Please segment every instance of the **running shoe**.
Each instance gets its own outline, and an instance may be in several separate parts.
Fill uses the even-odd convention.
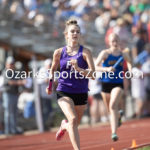
[[[118,121],[118,126],[119,128],[122,124],[122,118],[124,114],[124,111],[123,110],[119,110],[119,114],[120,114]]]
[[[113,133],[111,136],[111,138],[114,142],[118,140],[119,139],[116,133]]]
[[[66,131],[66,129],[62,129],[62,125],[68,122],[66,121],[68,120],[62,120],[61,125],[59,129],[56,134],[56,139],[57,141],[61,140],[64,135]]]

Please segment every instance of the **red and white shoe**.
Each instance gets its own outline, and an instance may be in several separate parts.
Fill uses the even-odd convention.
[[[62,120],[61,125],[59,129],[56,134],[56,139],[57,141],[61,140],[64,135],[66,131],[66,129],[62,129],[62,125],[68,122],[67,120]]]

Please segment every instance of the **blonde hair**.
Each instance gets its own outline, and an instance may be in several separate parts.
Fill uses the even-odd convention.
[[[80,30],[80,28],[78,24],[77,20],[73,19],[70,19],[66,21],[64,33],[65,35],[68,31],[68,27],[71,25],[74,25],[78,27],[79,27]]]
[[[119,36],[115,33],[111,33],[109,36],[109,42],[111,38],[119,39],[117,40],[120,41],[120,40]]]

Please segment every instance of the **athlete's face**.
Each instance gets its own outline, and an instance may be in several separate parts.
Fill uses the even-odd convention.
[[[74,25],[70,25],[68,28],[67,37],[67,39],[72,41],[79,42],[80,36],[80,30],[78,26]]]
[[[114,36],[110,36],[109,39],[109,43],[110,47],[118,48],[120,44],[119,39],[118,37]]]

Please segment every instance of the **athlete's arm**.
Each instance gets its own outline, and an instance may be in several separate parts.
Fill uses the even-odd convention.
[[[109,50],[102,50],[99,54],[96,60],[95,65],[96,71],[108,72],[113,71],[114,71],[114,68],[112,67],[102,67],[101,64],[108,56],[108,52],[107,51]]]
[[[50,79],[54,80],[54,73],[57,69],[60,62],[60,58],[62,49],[61,47],[60,49],[58,49],[54,51],[52,65],[50,71],[50,76],[51,74]]]
[[[54,73],[57,69],[60,61],[60,59],[62,48],[55,50],[54,55],[53,53],[53,58],[52,65],[50,71],[50,82],[54,82]],[[46,89],[46,93],[49,94],[53,93],[52,92],[52,87],[51,90],[48,86]]]
[[[129,50],[125,50],[125,52],[123,52],[123,56],[127,63],[128,70],[131,72],[132,70],[132,62],[131,58],[129,54]]]
[[[83,57],[85,61],[86,61],[88,65],[88,69],[86,71],[85,69],[83,75],[85,75],[86,76],[88,72],[90,74],[88,76],[92,78],[93,80],[94,78],[93,74],[95,71],[95,67],[92,55],[90,50],[85,48],[83,51]]]
[[[87,62],[88,66],[88,69],[84,69],[79,67],[76,60],[71,60],[71,64],[74,66],[75,70],[76,70],[82,74],[83,76],[88,77],[92,79],[94,79],[94,76],[93,75],[95,71],[95,68],[91,52],[89,49],[85,48],[83,50],[83,59]]]

